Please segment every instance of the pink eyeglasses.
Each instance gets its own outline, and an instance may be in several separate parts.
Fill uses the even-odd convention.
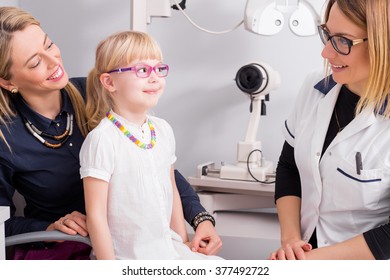
[[[151,74],[152,70],[155,72],[158,77],[166,77],[168,74],[169,70],[169,66],[166,64],[159,63],[161,64],[158,64],[153,67],[149,65],[145,64],[137,64],[134,66],[123,68],[119,68],[108,71],[107,73],[116,73],[114,72],[120,73],[128,71],[134,71],[137,77],[142,78],[148,78]]]

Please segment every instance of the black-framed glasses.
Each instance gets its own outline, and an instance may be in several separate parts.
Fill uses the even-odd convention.
[[[134,66],[123,68],[119,68],[108,71],[107,73],[116,73],[114,72],[120,73],[130,71],[134,71],[137,77],[142,78],[148,78],[151,74],[152,71],[154,71],[158,77],[166,77],[168,74],[169,70],[169,66],[166,64],[159,63],[158,65],[152,66],[145,64],[137,64]]]
[[[368,40],[368,38],[351,40],[343,36],[337,35],[333,35],[332,37],[326,29],[325,25],[318,25],[318,32],[321,39],[321,40],[325,46],[329,39],[334,49],[339,53],[343,55],[348,55],[351,51],[351,47],[358,44],[362,43]]]

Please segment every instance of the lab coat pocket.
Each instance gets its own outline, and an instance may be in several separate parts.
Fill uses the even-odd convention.
[[[357,174],[356,165],[346,161],[341,161],[336,168],[333,185],[331,186],[333,199],[336,207],[346,210],[358,210],[377,209],[379,201],[387,191],[386,182],[384,182],[384,168],[372,169],[364,169],[360,171],[360,174]]]

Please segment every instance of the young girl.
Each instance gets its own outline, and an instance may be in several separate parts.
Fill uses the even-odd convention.
[[[168,123],[162,119],[148,115],[148,110],[156,106],[165,86],[165,79],[170,68],[162,62],[162,53],[157,43],[145,33],[128,31],[115,34],[102,41],[97,47],[95,68],[89,74],[87,82],[89,129],[93,129],[88,135],[82,147],[80,154],[81,167],[80,171],[84,184],[87,218],[87,225],[93,246],[94,253],[97,259],[199,259],[214,258],[190,251],[181,203],[174,177],[175,141],[172,129]]]

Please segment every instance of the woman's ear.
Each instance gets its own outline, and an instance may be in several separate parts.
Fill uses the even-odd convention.
[[[110,92],[115,92],[116,90],[114,83],[110,74],[106,73],[102,73],[99,78],[101,83],[102,83],[103,87]]]
[[[17,89],[17,88],[11,81],[3,79],[4,78],[0,78],[0,87],[1,87],[11,92],[12,92],[13,89]]]

